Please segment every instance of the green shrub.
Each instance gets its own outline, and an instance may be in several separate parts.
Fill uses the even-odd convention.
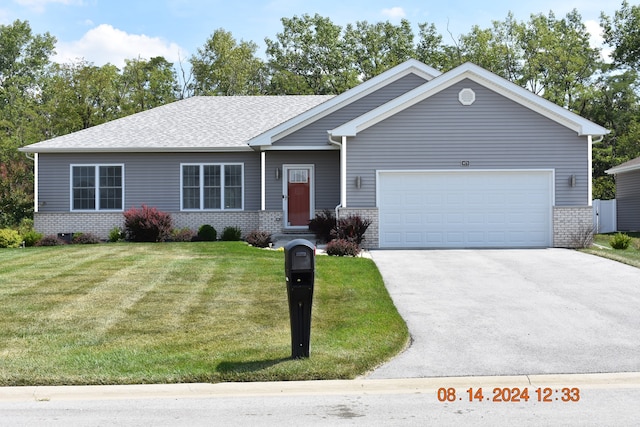
[[[203,241],[215,241],[217,238],[217,232],[213,226],[206,224],[204,225],[203,225],[199,228],[197,236],[198,240]]]
[[[335,216],[332,210],[326,209],[320,213],[316,215],[314,219],[310,220],[309,225],[309,230],[315,234],[316,238],[322,242],[329,242],[332,238],[331,234],[332,230],[336,227],[336,221]]]
[[[272,244],[272,235],[265,231],[252,231],[246,236],[245,240],[251,245],[255,247],[264,248],[268,247],[271,242]]]
[[[360,249],[358,245],[354,242],[343,239],[336,239],[329,242],[326,247],[326,254],[333,256],[356,256],[360,253]]]
[[[36,246],[39,241],[43,238],[43,234],[39,233],[34,230],[25,231],[23,235],[22,233],[22,238],[25,243],[25,246],[29,247]]]
[[[156,242],[165,241],[170,235],[172,227],[172,220],[170,214],[159,211],[156,208],[143,205],[140,209],[132,208],[124,213],[126,234],[128,239],[135,242]]]
[[[224,241],[239,241],[241,240],[242,232],[240,228],[231,226],[230,226],[223,228],[223,232],[221,236],[221,240]]]
[[[55,235],[48,235],[39,240],[36,246],[55,246],[64,245],[67,243]]]
[[[348,217],[339,219],[336,226],[332,231],[331,234],[334,239],[346,240],[357,244],[359,247],[364,239],[364,235],[371,223],[371,220],[367,219],[363,219],[358,215],[349,215]]]
[[[100,241],[99,237],[94,234],[90,233],[75,233],[73,234],[72,243],[75,244],[96,244],[100,243]]]
[[[624,233],[618,233],[611,237],[609,243],[612,248],[626,250],[629,246],[631,242],[632,238]]]
[[[0,229],[0,248],[19,248],[23,240],[18,232],[12,229]]]
[[[175,242],[189,242],[193,240],[195,234],[192,230],[187,227],[180,229],[173,229],[171,235],[171,239]]]
[[[29,218],[23,218],[20,222],[17,230],[21,236],[23,236],[30,231],[34,231],[34,223],[33,219]]]
[[[125,235],[121,228],[119,227],[115,227],[110,230],[108,237],[108,241],[114,243],[125,239]]]

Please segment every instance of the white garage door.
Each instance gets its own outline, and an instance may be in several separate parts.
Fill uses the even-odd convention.
[[[551,247],[551,237],[553,186],[551,171],[476,171],[454,172],[382,172],[378,173],[378,203],[380,219],[380,246],[389,248],[416,247],[450,248],[517,247]]]

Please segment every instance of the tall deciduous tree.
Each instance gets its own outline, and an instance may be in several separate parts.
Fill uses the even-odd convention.
[[[176,72],[172,64],[163,57],[155,57],[148,60],[139,58],[125,60],[125,66],[121,74],[121,108],[125,114],[135,113],[154,108],[174,101],[178,98],[179,90]]]
[[[342,28],[330,20],[317,14],[313,16],[306,14],[300,17],[282,18],[284,30],[276,35],[276,40],[265,39],[271,72],[271,92],[278,94],[339,94],[359,83],[357,71],[353,67],[342,36]]]
[[[265,66],[262,60],[255,56],[257,45],[252,42],[241,41],[237,42],[231,33],[222,29],[218,29],[212,35],[190,60],[194,81],[191,86],[194,95],[256,95],[265,93],[266,73]]]
[[[414,41],[414,35],[409,21],[403,19],[399,25],[395,25],[387,21],[370,24],[366,21],[357,22],[355,25],[347,24],[344,36],[345,50],[351,59],[359,77],[363,80],[367,80],[415,56]]]
[[[431,66],[441,71],[446,71],[454,67],[454,58],[456,55],[454,48],[443,43],[443,37],[439,34],[435,25],[426,23],[421,23],[417,25],[419,29],[418,36],[418,41],[415,50],[415,57],[422,62]]]
[[[532,15],[521,36],[524,66],[522,76],[519,80],[520,84],[551,101],[561,106],[571,108],[576,93],[582,90],[596,70],[599,62],[599,50],[590,46],[590,36],[579,13],[575,9],[562,19],[557,19],[551,11],[547,16],[541,14]]]
[[[55,39],[50,34],[34,35],[28,22],[17,20],[10,25],[0,25],[0,227],[14,225],[21,219],[29,215],[32,210],[33,165],[26,157],[17,151],[18,148],[41,139],[41,119],[37,111],[41,93],[40,84],[50,58],[54,49]]]
[[[49,138],[98,125],[125,115],[121,107],[122,100],[119,85],[120,76],[119,71],[114,65],[108,64],[100,67],[83,60],[65,65],[53,64],[51,77],[44,88],[43,94],[44,102],[43,106],[50,118],[50,131]]]
[[[620,10],[616,11],[613,18],[601,13],[601,25],[603,28],[603,36],[606,43],[613,47],[612,58],[618,64],[624,65],[637,68],[640,66],[640,5],[634,5],[630,6],[626,0],[622,2]]]

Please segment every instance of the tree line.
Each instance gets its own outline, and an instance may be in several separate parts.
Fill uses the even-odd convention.
[[[33,162],[18,151],[19,147],[76,131],[192,96],[339,94],[411,58],[415,58],[444,72],[466,62],[473,62],[557,104],[610,129],[612,133],[593,147],[594,197],[606,199],[615,197],[614,181],[603,171],[640,155],[640,104],[637,69],[640,64],[640,6],[631,5],[625,0],[612,16],[600,15],[605,45],[612,50],[611,61],[602,60],[600,49],[590,46],[590,35],[578,11],[574,10],[562,17],[556,17],[553,12],[532,14],[527,21],[517,21],[512,14],[486,28],[474,26],[464,35],[443,37],[434,24],[420,23],[416,34],[407,19],[399,23],[358,21],[343,27],[318,14],[282,18],[282,31],[266,40],[265,60],[259,56],[257,43],[237,39],[228,31],[218,28],[188,60],[189,68],[171,63],[162,57],[127,59],[122,69],[110,64],[98,66],[84,60],[61,64],[52,62],[56,40],[50,33],[34,34],[28,22],[17,20],[11,24],[0,26],[0,227],[13,226],[33,213]]]

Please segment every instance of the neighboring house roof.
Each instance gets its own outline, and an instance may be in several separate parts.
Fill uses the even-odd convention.
[[[250,151],[247,141],[292,118],[335,97],[331,96],[266,96],[192,97],[76,132],[44,141],[24,147],[20,151],[29,152],[148,152],[171,151]]]
[[[330,131],[331,136],[354,136],[358,133],[401,111],[414,105],[465,79],[469,79],[502,95],[534,111],[575,131],[580,135],[602,136],[609,133],[608,130],[517,85],[490,72],[472,63],[466,63],[441,75],[411,91],[369,112]]]
[[[640,157],[631,160],[614,167],[605,171],[606,173],[611,175],[639,170],[640,170]]]

